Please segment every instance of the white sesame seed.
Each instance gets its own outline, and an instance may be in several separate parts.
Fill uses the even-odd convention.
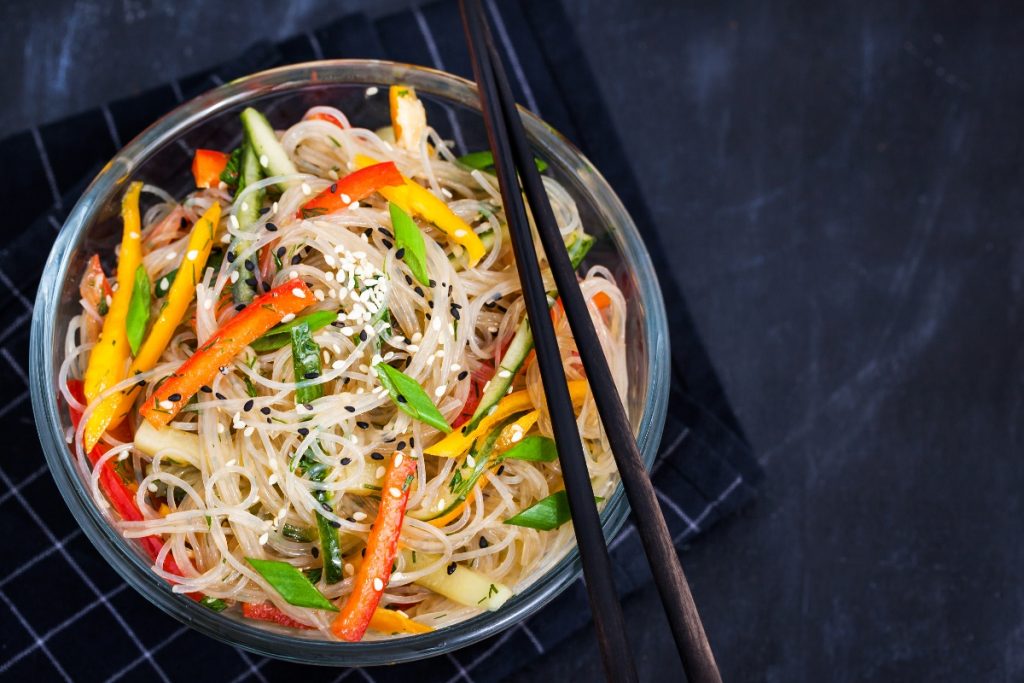
[[[379,578],[374,578],[373,583],[373,587],[375,591],[382,591],[384,587],[383,581]]]
[[[342,360],[337,360],[335,361],[334,361],[331,367],[334,369],[338,370],[342,369],[345,365],[345,362]]]
[[[261,166],[266,167],[269,165],[269,159],[267,155],[264,154],[259,156],[259,162]]]
[[[334,278],[334,272],[332,271],[326,271],[324,275],[324,277],[325,281],[329,282],[333,282]]]
[[[498,372],[498,377],[504,379],[506,379],[512,376],[511,372],[505,369],[503,369]]]
[[[271,209],[273,213],[277,213],[278,209],[278,202],[274,201],[272,205]]]
[[[229,222],[232,229],[238,230],[240,227],[239,220],[235,214],[229,214]]]
[[[140,233],[136,231],[133,231],[129,233],[129,238],[133,240],[136,240],[141,238],[141,237]]]
[[[442,498],[438,500],[436,508],[439,511],[443,511],[446,506],[446,502],[444,498]]]
[[[355,511],[352,516],[354,520],[359,521],[364,521],[367,517],[367,513],[360,511]]]
[[[111,306],[112,302],[112,296],[110,295],[106,295],[105,298],[105,303],[107,304],[108,308]]]
[[[120,461],[124,461],[125,460],[129,457],[130,453],[129,451],[124,451],[118,456],[118,460]]]
[[[259,537],[259,541],[260,545],[265,545],[268,543],[269,539],[269,534],[265,532]]]
[[[445,395],[447,389],[445,385],[439,385],[434,392],[435,396],[439,398]]]
[[[311,187],[307,183],[303,182],[301,185],[301,191],[302,191],[304,195],[311,195],[312,191]]]
[[[218,435],[219,434],[223,434],[226,430],[226,429],[223,423],[218,423],[217,428]]]
[[[341,201],[346,204],[350,204],[352,200],[351,199],[349,195],[342,193],[340,196]]]
[[[419,350],[419,346],[415,344],[407,344],[406,349],[411,353],[415,353]]]
[[[291,270],[288,275],[289,279],[296,279],[298,278],[298,274],[296,270]]]
[[[465,229],[460,228],[455,230],[453,234],[456,238],[460,238],[464,237],[467,233]]]
[[[446,188],[441,188],[442,193],[446,198],[451,199],[453,196],[452,192]]]
[[[169,410],[174,407],[174,403],[169,400],[164,400],[160,402],[160,406],[162,409]]]
[[[147,487],[150,492],[155,492],[158,490],[158,486],[155,482],[151,482]]]
[[[293,288],[292,293],[295,297],[300,298],[305,298],[305,293],[301,288],[295,287],[297,288]]]
[[[379,88],[375,86],[372,86],[367,88],[365,93],[367,97],[369,97],[377,95],[379,91]]]
[[[281,321],[282,323],[286,323],[290,322],[295,319],[295,314],[293,313],[289,313],[282,317]]]
[[[160,280],[160,287],[164,289],[168,289],[170,285],[169,277],[165,277]]]
[[[241,209],[243,212],[247,212],[249,208],[249,204],[247,202],[243,202],[241,205]]]
[[[198,257],[199,251],[194,249],[187,252],[186,257],[189,261],[195,261]]]
[[[323,290],[316,289],[318,290],[314,290],[314,297],[319,301],[325,301],[326,296]]]
[[[271,474],[268,478],[268,484],[273,485],[277,483],[278,479],[277,475],[275,474]]]
[[[225,233],[221,238],[221,243],[226,244],[230,244],[231,240],[231,235],[227,233]]]
[[[240,279],[240,275],[239,271],[235,270],[231,274],[229,278],[232,283],[235,283]]]
[[[357,209],[360,207],[360,203],[358,201],[354,201],[349,204],[347,208],[350,209]],[[366,237],[364,232],[363,237],[364,241],[368,241]]]
[[[176,252],[172,251],[165,256],[166,260],[171,261],[175,260],[177,256]]]
[[[211,297],[209,297],[204,300],[203,305],[204,310],[208,310],[212,309],[215,300]]]
[[[404,458],[404,454],[400,452],[396,452],[393,460],[393,464],[396,468],[400,466]]]
[[[475,467],[476,462],[474,456],[470,455],[467,454],[466,459],[466,464],[470,467]]]
[[[459,372],[462,368],[461,364],[456,363],[452,363],[451,366],[451,370],[454,372]]]
[[[253,426],[250,426],[245,428],[244,432],[244,436],[247,437],[251,437],[254,432],[255,431]]]
[[[375,474],[375,478],[378,479],[384,478],[383,477],[386,472],[386,470],[384,466],[379,466],[376,471]]]
[[[410,340],[415,343],[419,343],[422,339],[423,334],[418,331],[411,336]]]

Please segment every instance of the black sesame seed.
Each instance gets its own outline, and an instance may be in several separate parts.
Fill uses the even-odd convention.
[[[338,187],[337,183],[332,183],[329,188],[331,193],[333,194],[337,193],[338,189]]]
[[[435,304],[436,303],[432,300],[431,299],[428,303],[429,308],[433,309]]]
[[[263,288],[264,292],[270,292],[272,287],[269,281],[264,281],[263,284]]]
[[[301,261],[301,255],[297,254],[293,256],[291,260],[291,264],[294,265],[299,264]]]
[[[431,287],[435,287],[436,285],[436,280],[433,279],[429,279],[429,286]]]
[[[264,215],[270,212],[270,207],[264,207],[259,210],[259,215]]]
[[[403,395],[399,394],[395,397],[399,403],[407,403],[407,400]]]
[[[332,508],[330,504],[326,502],[322,502],[321,505],[324,510],[328,512],[332,512]]]
[[[177,402],[180,401],[182,397],[180,393],[175,393],[168,396],[167,399],[173,402]]]
[[[447,574],[450,575],[454,574],[457,568],[457,564],[453,561],[447,568]]]
[[[246,308],[246,304],[242,303],[240,303],[235,306],[236,311],[241,311],[245,309]]]
[[[185,229],[183,228],[187,227],[188,223],[187,219],[183,216],[180,218],[179,227],[181,229]]]
[[[407,274],[405,274],[404,277],[406,281],[407,284],[411,286],[413,282],[412,278]]]
[[[256,265],[254,261],[250,259],[244,260],[244,265],[245,269],[251,272],[255,270]]]
[[[370,228],[366,228],[368,229],[364,230],[363,234],[368,240],[372,235],[372,229]]]
[[[275,232],[279,229],[278,228],[274,223],[268,222],[265,225],[266,229],[270,232]]]
[[[397,437],[393,436],[392,436],[384,440],[388,443],[392,443],[396,441]]]
[[[277,253],[278,258],[282,258],[286,255],[287,251],[287,247],[282,246],[277,249],[276,255]]]
[[[415,446],[415,438],[410,436],[409,443],[410,448],[414,448]]]
[[[226,258],[229,263],[233,263],[235,261],[236,257],[236,253],[233,251],[229,250],[226,256]]]
[[[502,466],[501,464],[496,472],[496,474],[499,476],[503,473],[505,469],[505,465],[503,463]]]
[[[366,548],[364,547],[361,551],[361,556],[364,557],[365,557],[366,552]]]
[[[354,413],[356,411],[355,407],[350,405],[346,405],[344,409],[350,413]]]
[[[390,239],[394,239],[394,237],[393,233],[389,230],[383,227],[378,227],[378,229],[382,234]]]
[[[485,549],[489,546],[489,542],[485,537],[481,536],[479,540],[479,546],[481,549]]]
[[[469,374],[469,372],[465,370],[462,370],[457,377],[458,380],[464,380]]]
[[[245,280],[245,283],[249,286],[254,289],[258,286],[259,283],[255,277],[250,277]]]
[[[248,399],[243,406],[243,410],[247,412],[251,410],[254,406],[254,400],[252,399]]]
[[[314,559],[318,558],[319,554],[319,550],[316,546],[312,546],[311,549],[311,554]]]
[[[309,428],[302,427],[297,430],[300,435],[304,437],[309,435]]]
[[[310,371],[303,374],[304,378],[308,380],[317,379],[320,375],[320,373],[315,371]]]
[[[414,290],[418,296],[423,297],[424,295],[424,290],[419,286],[415,286]]]
[[[329,525],[333,528],[338,528],[342,527],[340,523],[333,520],[329,520]]]
[[[389,249],[393,248],[393,244],[390,240],[384,239],[383,238],[382,243],[386,249],[391,250]]]
[[[403,440],[404,441],[399,441],[396,447],[399,450],[404,450],[406,446],[406,442]]]
[[[382,460],[384,459],[384,455],[382,453],[378,452],[373,452],[370,457],[374,460]]]
[[[368,429],[369,427],[369,423],[365,421],[357,421],[356,425],[357,425],[358,428],[363,429]]]
[[[450,310],[450,312],[452,316],[456,321],[460,320],[460,313],[458,309],[453,306]]]
[[[365,330],[361,330],[359,334],[359,338],[361,342],[365,342],[368,338],[367,334]]]
[[[260,409],[260,412],[264,415],[269,415],[271,412],[271,408],[267,406],[265,406]]]
[[[427,312],[426,314],[425,312],[425,318],[427,321],[431,320],[431,313]],[[433,302],[430,302],[431,308],[433,307]]]
[[[404,247],[397,250],[395,256],[399,259],[403,259],[405,254],[405,250]]]
[[[346,521],[350,523],[355,523],[356,519],[352,516],[350,516],[346,518]]]
[[[228,400],[225,398],[227,397],[222,394],[218,392],[215,392],[215,397],[220,400]]]
[[[340,464],[343,466],[349,465],[351,462],[351,458],[347,457],[345,457],[340,460]]]
[[[309,403],[302,404],[306,410],[306,411],[311,412],[313,411],[313,404]]]
[[[212,393],[212,388],[206,385],[202,385],[200,389],[203,393]]]

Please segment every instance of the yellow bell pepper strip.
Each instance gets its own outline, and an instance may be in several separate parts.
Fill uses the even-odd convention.
[[[409,178],[403,176],[404,184],[396,187],[381,187],[377,191],[391,202],[397,205],[407,213],[414,214],[431,223],[447,234],[451,240],[465,249],[468,260],[469,267],[474,267],[486,253],[485,245],[468,224],[451,211],[445,203],[425,188]],[[380,162],[364,155],[357,155],[355,159],[356,168],[361,169]]]
[[[110,306],[104,321],[99,340],[91,352],[84,379],[84,393],[90,403],[102,392],[124,379],[129,350],[126,325],[126,320],[130,302],[135,273],[141,261],[141,223],[139,207],[139,200],[142,182],[132,182],[122,200],[123,235],[118,259],[117,274],[118,289],[113,293]]]
[[[223,325],[144,402],[140,412],[154,427],[164,427],[204,385],[210,383],[222,367],[226,367],[250,343],[264,334],[289,314],[297,314],[315,301],[311,291],[301,279],[295,278],[254,299],[252,303]]]
[[[414,88],[403,85],[392,85],[389,90],[389,96],[390,116],[394,133],[396,145],[407,150],[415,150],[427,126],[425,107],[416,95]]]
[[[377,607],[369,623],[369,628],[387,634],[401,633],[408,634],[420,634],[432,632],[433,628],[415,621],[399,611]]]
[[[528,391],[522,390],[508,395],[497,403],[493,412],[482,419],[476,428],[467,433],[457,430],[449,434],[443,439],[424,449],[424,453],[442,457],[457,457],[466,452],[477,438],[486,433],[499,422],[517,413],[533,410],[534,406]],[[575,406],[581,404],[588,391],[588,383],[584,380],[568,381],[569,392]]]
[[[150,370],[155,366],[173,336],[195,295],[196,284],[200,279],[214,242],[214,233],[220,218],[221,206],[215,202],[194,225],[185,254],[167,296],[166,303],[132,363],[126,376],[130,376]],[[84,437],[86,449],[90,451],[106,431],[115,427],[127,416],[142,386],[136,385],[126,391],[108,397],[93,411],[87,424]]]

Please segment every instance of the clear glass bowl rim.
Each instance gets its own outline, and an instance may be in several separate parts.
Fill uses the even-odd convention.
[[[31,329],[30,360],[30,391],[37,429],[49,468],[64,499],[88,538],[125,581],[165,612],[201,633],[258,654],[300,663],[336,666],[361,666],[398,663],[443,654],[491,636],[524,621],[582,576],[577,547],[573,546],[562,561],[498,611],[486,613],[432,633],[388,640],[347,643],[303,639],[225,618],[170,590],[170,586],[151,571],[147,560],[111,527],[96,507],[67,454],[56,392],[56,370],[50,346],[55,340],[57,306],[73,252],[98,211],[117,193],[134,169],[159,148],[212,115],[267,94],[289,92],[328,84],[377,86],[402,82],[432,95],[480,111],[476,86],[463,78],[426,67],[379,60],[328,60],[279,67],[234,80],[184,103],[151,125],[121,150],[94,179],[70,213],[56,239],[39,284]],[[647,469],[652,466],[660,441],[667,408],[669,381],[669,340],[665,310],[655,272],[637,228],[610,186],[593,166],[572,144],[532,113],[521,109],[529,138],[545,157],[577,173],[636,279],[640,304],[644,311],[649,385],[638,432],[638,444]],[[612,539],[628,516],[628,505],[620,484],[601,514],[605,538]]]

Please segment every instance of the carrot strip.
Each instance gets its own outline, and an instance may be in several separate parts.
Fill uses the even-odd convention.
[[[220,368],[224,367],[250,343],[261,336],[288,315],[297,313],[315,301],[310,290],[300,279],[293,279],[269,292],[254,299],[251,304],[226,323],[216,332],[158,388],[140,409],[141,414],[156,427],[165,426],[205,384],[210,383]]]
[[[389,464],[383,480],[379,511],[368,538],[364,558],[354,578],[353,590],[340,613],[332,624],[332,632],[340,639],[352,642],[359,641],[367,629],[391,575],[410,490],[415,477],[417,462],[414,458],[396,451]]]

